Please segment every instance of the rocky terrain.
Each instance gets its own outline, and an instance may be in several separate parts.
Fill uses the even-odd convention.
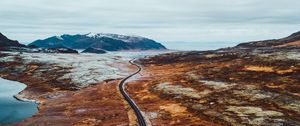
[[[91,48],[101,50],[111,51],[130,50],[159,50],[166,49],[163,45],[153,40],[147,38],[136,36],[129,36],[113,34],[102,34],[104,33],[97,34],[93,34],[89,33],[91,34],[79,35],[81,34],[73,35],[67,35],[67,34],[60,36],[55,36],[42,40],[37,40],[28,45],[33,46],[34,46],[42,48],[54,48],[62,46],[73,49],[86,49]],[[88,51],[91,49],[87,50]]]
[[[38,48],[33,45],[26,46],[21,44],[19,45],[17,41],[13,41],[3,36],[4,39],[0,41],[2,45],[0,53],[0,77],[5,79],[18,81],[27,85],[26,89],[13,97],[22,101],[33,101],[38,103],[39,112],[32,117],[11,125],[55,125],[57,126],[76,125],[80,126],[85,125],[136,125],[136,118],[133,112],[118,90],[119,81],[124,78],[135,70],[128,61],[137,56],[138,57],[149,54],[133,52],[113,52],[106,53],[106,51],[98,48],[91,47],[79,54],[76,50],[70,49],[62,45],[51,48]],[[95,53],[102,54],[101,56],[94,54],[86,54],[88,53]],[[152,54],[158,52],[148,52]]]
[[[296,126],[300,125],[300,78],[300,31],[285,38],[245,43],[240,44],[234,47],[208,51],[174,52],[143,58],[136,61],[141,65],[142,71],[138,76],[131,78],[126,87],[127,91],[140,108],[147,123],[155,126],[167,125],[200,125],[215,126],[222,125],[245,126],[252,125],[279,126],[283,125]],[[72,54],[50,53],[37,53],[0,51],[0,77],[11,80],[16,80],[24,83],[29,86],[15,97],[21,100],[36,100],[39,104],[39,112],[34,116],[13,125],[54,125],[58,126],[71,125],[79,126],[88,125],[137,125],[136,118],[133,112],[118,91],[118,85],[119,81],[137,69],[127,62],[134,57],[123,55],[128,53],[121,52],[119,56],[114,53],[107,53],[100,56],[95,54]],[[91,51],[101,51],[98,47]],[[140,57],[145,55],[141,53],[135,57]],[[120,41],[126,38],[118,36]]]
[[[300,47],[299,43],[300,37],[300,32],[282,39],[253,42],[240,44],[235,47],[216,50],[212,51],[190,52],[184,52],[170,53],[143,59],[139,61],[143,66],[143,76],[129,84],[127,88],[133,98],[151,121],[153,125],[232,125],[236,126],[245,125],[263,125],[267,126],[274,125],[278,126],[283,125],[296,126],[300,125],[300,77]]]
[[[95,54],[81,54],[37,53],[0,52],[0,77],[11,80],[19,81],[26,84],[28,87],[17,95],[15,97],[20,100],[31,101],[33,100],[39,103],[39,113],[30,118],[16,124],[14,125],[65,125],[103,125],[126,125],[130,123],[127,111],[128,110],[127,105],[123,98],[119,93],[118,88],[118,81],[134,71],[128,62],[129,58],[111,54],[104,54],[100,56]]]

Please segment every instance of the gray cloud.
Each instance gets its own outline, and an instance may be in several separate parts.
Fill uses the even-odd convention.
[[[299,30],[300,22],[300,17],[299,0],[288,0],[284,1],[280,0],[224,0],[220,1],[204,0],[126,0],[59,0],[0,0],[0,31],[9,37],[26,43],[38,39],[50,36],[68,33],[70,34],[94,32],[104,32],[126,34],[134,34],[149,37],[161,41],[225,41],[246,41],[282,37]]]

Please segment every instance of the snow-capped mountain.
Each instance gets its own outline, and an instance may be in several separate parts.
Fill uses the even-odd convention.
[[[154,50],[167,49],[163,45],[153,40],[144,37],[136,36],[130,36],[114,34],[108,34],[102,33],[96,34],[88,33],[90,34],[79,35],[81,34],[73,35],[69,35],[67,34],[59,36],[54,36],[43,40],[39,40],[35,41],[28,45],[33,45],[38,47],[45,48],[65,47],[75,49],[85,49],[90,48],[101,49],[109,51],[130,50]]]
[[[104,37],[113,38],[119,40],[121,40],[125,42],[130,42],[128,43],[132,42],[136,42],[141,41],[144,39],[148,39],[143,37],[137,36],[132,36],[134,35],[130,36],[116,34],[106,33],[100,33],[96,34],[92,33],[90,33],[86,35],[93,38],[100,38]]]

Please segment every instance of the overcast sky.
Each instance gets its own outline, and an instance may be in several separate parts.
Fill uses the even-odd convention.
[[[260,40],[260,39],[279,38],[300,30],[300,0],[0,0],[0,32],[12,39],[16,39],[23,43],[27,43],[37,39],[40,39],[55,35],[66,34],[82,34],[91,32],[96,33],[102,32],[105,33],[114,33],[145,36],[160,41],[165,41],[169,42],[174,41],[213,42],[218,41],[222,42]]]

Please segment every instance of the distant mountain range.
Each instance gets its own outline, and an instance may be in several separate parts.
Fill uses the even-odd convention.
[[[5,51],[12,51],[35,52],[46,52],[53,53],[57,52],[66,53],[77,53],[76,49],[82,49],[84,53],[95,53],[99,54],[106,53],[106,51],[134,50],[163,50],[167,48],[159,43],[153,40],[147,38],[136,36],[129,36],[114,34],[102,34],[104,33],[96,34],[89,34],[79,35],[81,34],[73,35],[67,35],[67,34],[59,36],[55,36],[42,40],[37,40],[29,44],[28,46],[21,44],[17,41],[11,40],[7,38],[7,37],[0,33],[0,50]]]
[[[28,46],[21,44],[17,41],[9,39],[1,33],[0,34],[0,51],[14,51],[21,52],[38,53],[79,53],[75,50],[66,48],[50,48],[44,49],[40,48],[36,48],[32,46]]]
[[[51,48],[64,47],[74,49],[89,49],[86,51],[91,50],[95,51],[95,49],[102,50],[110,51],[131,50],[159,50],[166,49],[166,47],[159,43],[153,40],[147,38],[136,36],[129,36],[114,34],[103,34],[105,33],[94,34],[88,33],[90,34],[79,35],[81,34],[73,35],[67,35],[67,34],[59,36],[55,36],[42,40],[37,40],[29,44],[29,46],[35,46],[41,48]]]
[[[147,38],[135,36],[129,36],[113,34],[106,34],[100,33],[102,34],[69,35],[55,36],[42,40],[38,40],[33,42],[27,46],[19,43],[18,41],[8,39],[7,37],[0,33],[0,51],[15,51],[36,52],[57,53],[55,52],[62,53],[77,53],[76,49],[83,49],[85,53],[96,53],[101,54],[107,51],[132,50],[162,50],[167,48],[159,43],[153,40]],[[220,51],[225,50],[233,50],[246,51],[256,49],[254,50],[264,49],[265,52],[268,48],[270,51],[274,51],[274,49],[285,49],[300,48],[300,31],[284,38],[268,40],[243,43],[239,44],[235,47],[219,49]]]

